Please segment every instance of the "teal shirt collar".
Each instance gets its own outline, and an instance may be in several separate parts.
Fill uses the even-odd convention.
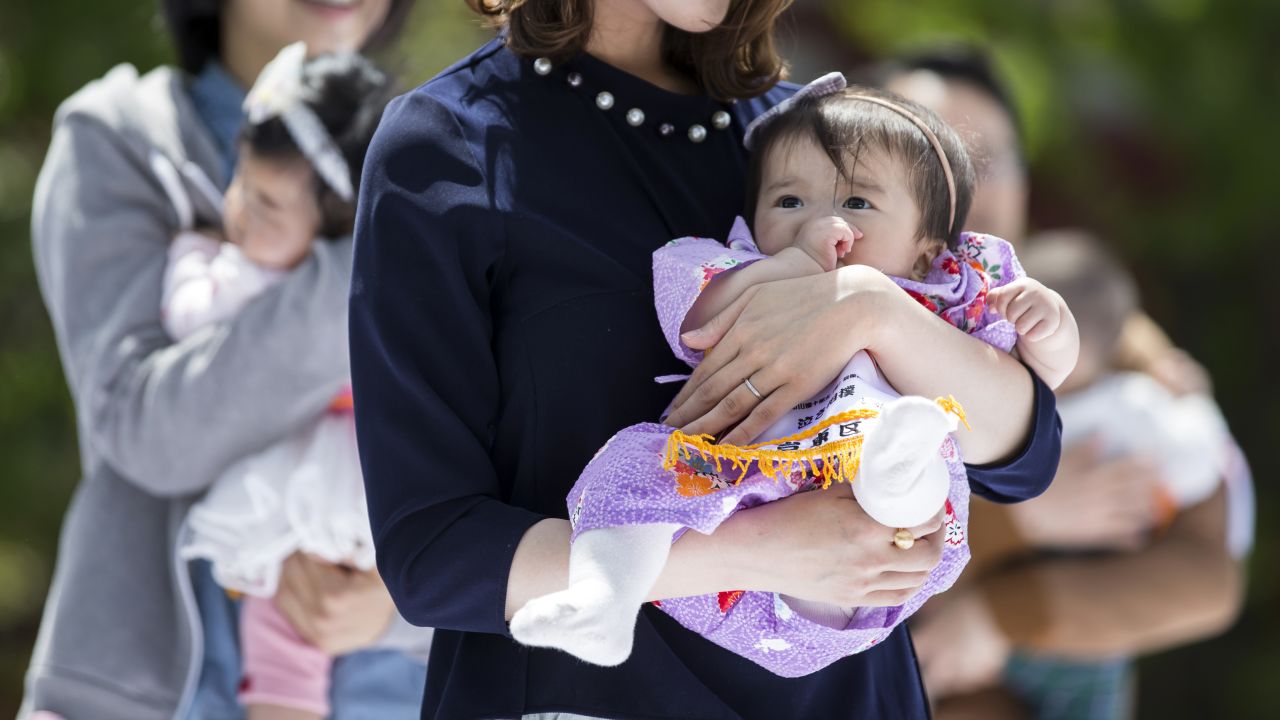
[[[230,74],[217,61],[210,61],[189,86],[189,93],[197,112],[211,132],[224,163],[225,177],[228,183],[233,174],[237,158],[237,139],[244,120],[243,104],[246,92]]]

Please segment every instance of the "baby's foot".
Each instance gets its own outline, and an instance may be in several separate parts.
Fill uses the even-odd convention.
[[[533,599],[515,613],[510,623],[513,638],[525,645],[558,648],[596,665],[615,666],[624,662],[631,653],[638,605],[618,599],[616,593],[603,582],[582,581],[564,590]]]
[[[853,484],[854,495],[866,512],[878,522],[891,527],[909,528],[925,523],[942,508],[949,492],[950,473],[938,450],[948,434],[956,428],[957,418],[926,398],[912,396],[898,399],[884,406],[877,422],[869,428],[863,443],[860,471]]]

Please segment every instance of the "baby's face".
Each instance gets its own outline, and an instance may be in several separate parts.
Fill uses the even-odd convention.
[[[249,259],[261,266],[272,269],[287,270],[299,264],[307,255],[320,226],[321,214],[315,190],[316,177],[310,165],[302,159],[263,158],[242,147],[236,173],[227,191],[224,208],[224,225],[227,239],[238,246]]]
[[[806,226],[813,223],[829,223],[836,219],[856,228],[862,233],[839,263],[843,265],[867,265],[894,276],[911,277],[931,243],[915,239],[921,215],[909,187],[905,169],[880,150],[862,151],[850,179],[843,178],[824,151],[812,140],[806,138],[794,142],[782,141],[773,146],[764,160],[763,174],[754,221],[755,239],[762,253],[771,255],[796,244]]]

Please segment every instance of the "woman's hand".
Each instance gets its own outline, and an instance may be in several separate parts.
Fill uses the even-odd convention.
[[[1126,321],[1116,345],[1113,359],[1118,368],[1138,371],[1151,376],[1176,395],[1197,394],[1211,395],[1212,391],[1212,381],[1205,367],[1184,351],[1175,346],[1167,335],[1148,314],[1139,310],[1133,313]]]
[[[926,690],[933,699],[973,691],[998,684],[1012,647],[999,629],[990,610],[979,594],[971,589],[953,590],[929,604],[911,621],[911,632]]]
[[[721,442],[746,445],[798,403],[808,399],[831,382],[856,351],[865,349],[873,355],[886,380],[903,395],[954,396],[961,404],[974,431],[955,435],[967,464],[1003,463],[1024,447],[1033,424],[1034,388],[1031,374],[1011,356],[952,327],[913,300],[885,275],[867,266],[852,265],[820,276],[770,282],[751,287],[705,326],[682,336],[685,343],[698,350],[713,347],[677,396],[666,422],[689,433],[718,435],[732,426]],[[760,398],[745,384],[749,378]]]
[[[690,551],[708,561],[714,553],[731,588],[778,592],[807,600],[848,607],[900,605],[917,593],[941,557],[943,542],[940,532],[942,513],[912,531],[918,540],[906,551],[893,544],[894,529],[875,522],[859,506],[845,485],[834,485],[829,489],[804,492],[737,513],[710,536],[687,533],[673,545],[673,559]],[[700,553],[694,548],[681,548],[686,543],[715,546],[715,552]],[[663,594],[664,582],[654,589],[655,597],[674,596]]]
[[[1132,456],[1103,460],[1096,442],[1085,442],[1065,449],[1056,479],[1042,496],[1008,507],[1019,530],[1031,545],[1045,549],[1079,550],[1088,549],[1131,550],[1140,548],[1159,518],[1158,490],[1160,483],[1158,464],[1147,458]]]
[[[1192,394],[1212,395],[1213,387],[1211,378],[1206,368],[1197,361],[1188,353],[1176,347],[1172,347],[1155,357],[1145,369],[1146,373],[1159,382],[1174,395],[1181,396]]]
[[[395,613],[395,607],[377,571],[361,571],[337,565],[297,552],[284,561],[275,603],[303,639],[327,653],[338,655],[371,646],[384,634]]]
[[[752,440],[795,405],[812,396],[831,381],[854,353],[870,346],[881,319],[880,307],[904,295],[886,276],[868,267],[855,266],[817,276],[771,282],[749,288],[741,297],[702,328],[684,334],[683,341],[695,350],[714,347],[675,398],[667,423],[692,434],[718,434],[737,424],[722,442],[744,445]],[[765,399],[758,400],[743,381],[748,378]]]

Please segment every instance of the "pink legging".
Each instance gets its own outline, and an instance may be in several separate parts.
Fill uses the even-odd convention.
[[[330,676],[332,657],[305,641],[279,611],[272,600],[248,596],[243,603],[240,618],[241,649],[243,674],[238,698],[243,705],[268,704],[312,712],[323,717],[328,715]]]
[[[271,600],[249,596],[244,600],[240,621],[243,674],[239,696],[242,705],[267,704],[308,711],[326,717],[329,710],[328,698],[332,658],[301,638]],[[65,720],[62,715],[46,710],[38,710],[29,715],[29,720]]]

